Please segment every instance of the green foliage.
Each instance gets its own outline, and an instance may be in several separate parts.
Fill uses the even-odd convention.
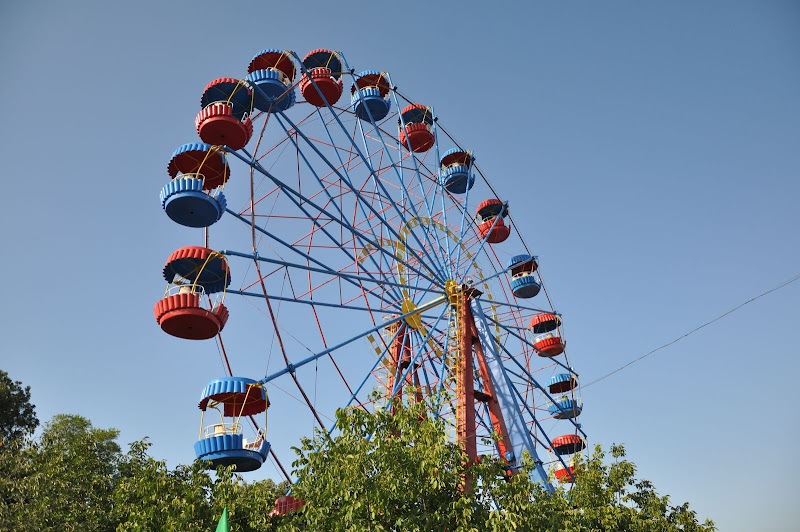
[[[612,463],[606,463],[606,454],[598,445],[589,459],[584,462],[576,455],[576,483],[569,492],[562,486],[558,486],[555,494],[551,495],[532,486],[526,475],[518,475],[503,485],[497,486],[493,492],[499,505],[504,510],[493,515],[491,530],[548,530],[557,531],[622,530],[639,532],[694,531],[715,530],[713,522],[698,523],[696,513],[690,510],[687,503],[677,506],[670,506],[668,497],[659,496],[649,481],[635,479],[635,465],[624,459],[625,451],[622,445],[611,445]]]
[[[31,434],[40,423],[35,413],[35,407],[30,402],[30,386],[23,387],[21,381],[12,381],[7,372],[0,370],[0,447],[12,441],[20,439]]]
[[[150,445],[146,440],[132,443],[129,452],[124,456],[120,466],[121,478],[113,494],[115,516],[119,524],[117,531],[147,531],[152,530],[201,531],[212,530],[224,508],[228,507],[228,520],[231,532],[254,532],[271,529],[268,516],[273,507],[275,499],[286,492],[286,484],[277,485],[271,480],[262,481],[246,484],[241,477],[232,473],[232,468],[219,468],[214,481],[202,462],[169,470],[164,461],[158,461],[146,454]]]
[[[537,530],[558,531],[622,530],[647,532],[715,530],[712,522],[698,523],[696,514],[685,505],[671,506],[668,497],[659,496],[649,481],[635,479],[635,465],[623,459],[626,453],[622,446],[611,446],[612,463],[606,463],[604,451],[598,446],[586,462],[577,461],[577,482],[570,491],[560,484],[553,495],[529,479],[528,471],[534,466],[526,455],[523,473],[508,477],[499,459],[488,457],[469,467],[460,447],[447,440],[442,422],[425,418],[425,405],[401,408],[393,415],[387,412],[370,414],[358,409],[338,413],[337,422],[340,433],[331,440],[321,435],[302,441],[296,464],[298,479],[292,491],[308,503],[298,513],[284,518],[279,530],[324,530],[328,531],[385,530],[423,531],[428,530],[475,531]],[[467,477],[474,490],[464,488]]]
[[[246,483],[229,468],[219,468],[214,476],[199,462],[169,470],[165,462],[149,457],[147,440],[134,442],[124,454],[116,442],[118,430],[94,428],[86,418],[73,415],[57,415],[45,426],[38,441],[24,438],[36,424],[27,387],[23,392],[20,383],[13,383],[17,391],[11,394],[31,409],[17,408],[29,422],[12,422],[19,432],[0,448],[0,530],[79,531],[157,531],[206,532],[214,529],[223,510],[227,507],[230,532],[305,531],[508,531],[578,531],[617,530],[655,532],[715,530],[712,522],[699,523],[687,504],[672,505],[668,497],[657,494],[650,481],[637,479],[635,466],[626,460],[623,446],[610,446],[610,462],[599,445],[587,460],[576,462],[576,483],[570,491],[560,484],[553,495],[529,479],[530,457],[523,457],[523,473],[508,477],[500,459],[489,457],[470,465],[460,447],[447,439],[443,422],[425,417],[430,405],[421,404],[372,413],[357,409],[337,412],[338,433],[332,440],[321,434],[302,441],[295,466],[298,481],[292,488],[293,495],[307,501],[300,511],[284,516],[270,516],[276,498],[286,493],[288,486],[268,481]]]
[[[460,447],[448,441],[442,423],[425,419],[424,404],[400,409],[393,415],[388,412],[367,413],[360,409],[338,413],[339,434],[332,441],[319,435],[315,440],[305,439],[297,451],[301,457],[293,464],[299,469],[297,482],[293,487],[293,494],[308,502],[295,520],[300,520],[313,530],[443,530],[466,530],[474,523],[484,522],[490,513],[490,501],[479,491],[465,492],[463,476],[467,473],[466,458]],[[499,472],[494,464],[474,467],[469,471],[478,482],[487,472],[494,476]]]
[[[14,481],[0,483],[0,493],[4,506],[0,523],[8,530],[72,530],[103,531],[113,527],[110,519],[111,507],[108,495],[113,488],[117,477],[116,465],[120,450],[115,441],[118,433],[113,429],[106,430],[94,428],[88,420],[79,416],[59,415],[46,425],[39,442],[9,450],[0,454],[0,468],[9,474]]]
[[[228,508],[231,532],[260,532],[274,529],[268,517],[276,498],[286,492],[286,484],[276,485],[270,480],[247,484],[229,469],[218,469],[215,480],[200,462],[170,470],[164,461],[157,461],[146,453],[150,445],[146,440],[134,442],[127,453],[122,453],[116,441],[119,432],[114,429],[97,429],[81,416],[59,415],[46,425],[38,442],[18,441],[0,450],[0,530],[83,531],[189,531],[206,532],[213,529],[224,507]]]

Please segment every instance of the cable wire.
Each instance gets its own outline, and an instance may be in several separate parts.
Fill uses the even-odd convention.
[[[780,289],[800,279],[800,273],[786,281],[742,303],[711,320],[706,322],[684,334],[630,361],[616,369],[606,374],[601,377],[581,386],[581,388],[585,388],[603,380],[652,354],[673,344],[683,339],[705,327],[729,315],[750,303],[756,300]]]

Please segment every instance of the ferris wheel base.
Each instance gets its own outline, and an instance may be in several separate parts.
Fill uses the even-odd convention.
[[[257,449],[245,449],[242,434],[229,434],[202,439],[194,444],[197,459],[210,461],[213,467],[235,465],[235,472],[249,472],[259,469],[267,457],[271,446],[269,442],[263,441]]]

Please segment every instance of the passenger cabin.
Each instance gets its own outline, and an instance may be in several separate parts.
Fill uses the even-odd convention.
[[[451,194],[464,194],[473,187],[475,178],[472,172],[472,167],[474,163],[474,158],[470,151],[457,148],[453,148],[444,153],[440,161],[439,181],[442,187]]]
[[[317,107],[324,107],[335,104],[339,99],[343,91],[342,74],[342,63],[338,55],[333,51],[325,49],[319,49],[309,52],[302,61],[306,71],[300,81],[300,91],[307,102]]]
[[[296,95],[294,89],[294,82],[296,75],[295,64],[289,52],[275,49],[266,49],[255,55],[248,66],[248,75],[246,79],[252,88],[253,94],[253,107],[264,112],[280,112],[285,111],[294,105],[296,101]]]
[[[266,412],[269,405],[265,389],[256,380],[240,377],[224,377],[213,380],[203,389],[198,407],[202,410],[200,437],[194,446],[196,458],[210,461],[212,467],[227,466],[233,465],[236,472],[246,472],[258,469],[266,459],[271,445],[266,439]],[[264,412],[264,428],[258,430],[250,439],[243,436],[243,417],[256,415]],[[204,426],[206,411],[214,410],[220,421]]]
[[[351,105],[354,112],[359,119],[368,122],[378,122],[387,116],[391,107],[389,79],[385,73],[372,70],[368,70],[359,73],[355,78],[355,82],[351,88]]]
[[[508,208],[507,204],[495,198],[483,201],[476,210],[476,222],[478,225],[478,230],[481,237],[486,239],[487,243],[492,244],[500,243],[506,240],[510,235],[510,229],[504,224],[504,219],[508,214]]]
[[[420,153],[427,152],[435,143],[435,136],[433,128],[433,116],[430,108],[419,104],[412,104],[402,109],[398,123],[399,139],[402,145],[407,149],[415,153]]]
[[[537,295],[541,289],[541,285],[536,279],[534,274],[538,268],[538,264],[536,258],[526,254],[522,254],[513,257],[507,264],[507,268],[511,274],[511,278],[510,283],[513,294],[518,298],[531,298]]]
[[[170,219],[184,226],[197,228],[209,226],[219,221],[227,206],[227,202],[222,189],[230,174],[224,152],[207,143],[190,143],[182,146],[175,151],[168,165],[168,173],[172,180],[163,187],[160,194],[161,206]]]

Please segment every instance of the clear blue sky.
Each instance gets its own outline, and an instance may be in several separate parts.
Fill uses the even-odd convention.
[[[222,373],[214,345],[180,342],[164,335],[153,322],[151,307],[164,288],[159,273],[168,251],[197,239],[165,218],[157,199],[171,151],[194,137],[193,120],[204,84],[218,76],[241,76],[253,53],[268,46],[305,52],[322,46],[343,51],[354,67],[387,69],[402,91],[433,105],[450,132],[477,152],[498,193],[513,198],[515,219],[538,255],[557,309],[565,314],[572,363],[589,381],[800,272],[797,238],[800,186],[800,3],[789,1],[730,1],[457,3],[256,2],[4,3],[0,10],[0,47],[4,205],[1,211],[5,305],[1,308],[0,366],[30,386],[42,420],[62,411],[86,415],[98,426],[118,426],[123,442],[150,435],[154,454],[174,464],[190,461],[198,423],[197,396],[207,380]],[[723,530],[787,530],[794,527],[800,457],[792,450],[800,434],[797,418],[799,282],[755,302],[722,321],[585,390],[583,425],[595,443],[624,442],[640,473],[677,502],[688,500],[701,516],[714,518]],[[260,352],[243,344],[237,360],[262,365]],[[271,424],[272,439],[283,449],[295,442],[280,442],[280,425]]]

